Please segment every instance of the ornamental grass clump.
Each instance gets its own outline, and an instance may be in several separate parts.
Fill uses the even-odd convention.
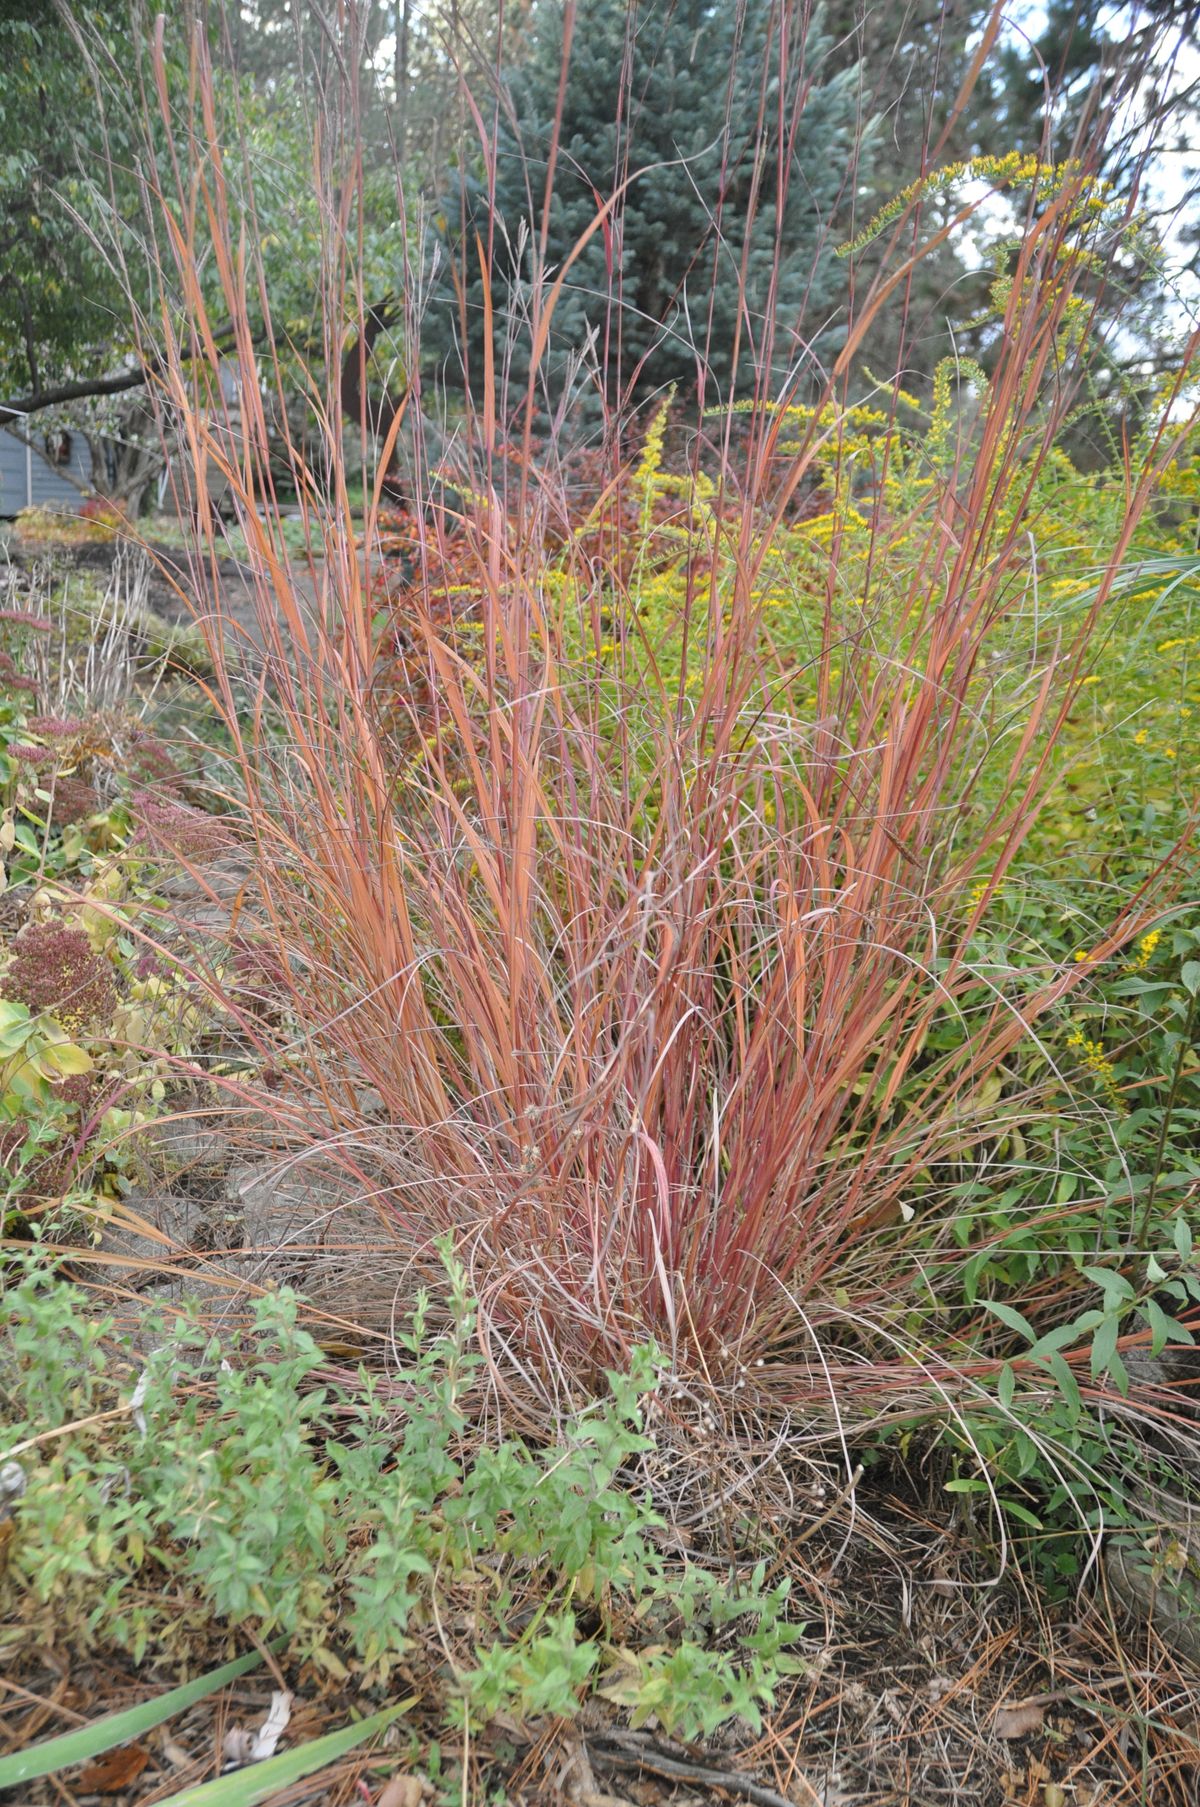
[[[357,341],[365,370],[371,297],[353,257],[357,163],[347,119],[321,137],[323,366],[300,374],[266,307],[252,210],[234,217],[206,49],[196,46],[194,116],[156,61],[158,103],[179,147],[179,185],[158,196],[165,296],[181,296],[185,323],[164,306],[160,399],[203,473],[218,471],[236,510],[257,608],[257,705],[245,706],[245,662],[217,573],[216,528],[202,509],[192,570],[255,862],[246,891],[281,994],[266,1108],[283,1134],[322,1152],[384,1224],[362,1289],[430,1268],[445,1234],[463,1251],[496,1363],[527,1386],[594,1379],[652,1337],[680,1374],[806,1408],[823,1422],[961,1408],[997,1370],[997,1325],[979,1308],[950,1312],[965,1255],[955,1229],[954,1188],[1041,1105],[1013,1058],[1088,980],[1088,968],[1050,951],[981,963],[975,935],[1055,793],[1069,724],[1116,578],[1178,441],[1181,376],[1122,469],[1123,499],[1087,606],[1047,613],[1031,541],[1042,484],[1062,480],[1060,441],[1085,390],[1090,358],[1118,329],[1107,275],[1134,222],[1095,180],[1103,119],[1060,169],[1037,161],[995,311],[988,371],[941,372],[929,430],[907,434],[899,389],[881,399],[882,427],[850,458],[864,336],[952,227],[924,228],[918,193],[900,199],[888,261],[855,301],[830,370],[802,364],[774,388],[776,323],[756,318],[735,353],[743,412],[694,410],[668,459],[662,417],[649,440],[580,353],[604,406],[593,491],[573,484],[566,403],[548,439],[539,375],[571,264],[539,261],[508,325],[522,356],[498,358],[491,292],[456,443],[430,472],[417,376],[379,444],[359,421],[373,485],[361,533],[347,487],[337,374]],[[379,608],[383,484],[406,416],[415,442],[414,576],[400,587],[404,619]],[[285,444],[310,553],[289,552],[274,488],[281,415],[265,401],[299,379],[320,430],[326,479],[295,434]],[[1093,944],[1102,958],[1137,941],[1178,883],[1183,837],[1108,910]],[[263,383],[245,385],[235,454],[218,387],[217,326]],[[403,271],[405,364],[420,372],[422,275]],[[1088,1389],[1102,1388],[1084,1335],[1058,1353]],[[1036,1305],[1061,1319],[1070,1271],[1035,1282]],[[609,231],[620,193],[601,199],[579,245]],[[695,396],[711,404],[698,325]],[[1021,1369],[1031,1389],[1052,1384],[1032,1358]],[[259,1046],[271,1025],[260,1010],[245,1028]]]

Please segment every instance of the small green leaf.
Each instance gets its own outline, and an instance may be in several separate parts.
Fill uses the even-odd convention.
[[[1026,1507],[1006,1497],[1000,1503],[1003,1509],[1007,1514],[1033,1529],[1039,1531],[1043,1529],[1042,1522]]]
[[[44,1066],[65,1076],[84,1074],[92,1070],[93,1063],[91,1058],[84,1050],[69,1042],[51,1044],[42,1058]]]
[[[1082,1409],[1082,1402],[1077,1381],[1073,1372],[1063,1356],[1055,1351],[1047,1359],[1047,1365],[1066,1402],[1072,1419],[1078,1417]]]
[[[1115,1356],[1119,1330],[1119,1320],[1115,1315],[1104,1318],[1097,1327],[1093,1337],[1091,1352],[1091,1372],[1093,1380],[1108,1372]]]
[[[1078,1320],[1058,1327],[1042,1335],[1034,1345],[1031,1353],[1038,1358],[1044,1358],[1079,1341],[1085,1332]]]
[[[1019,1332],[1032,1346],[1036,1341],[1036,1334],[1026,1318],[1012,1306],[990,1299],[987,1303],[987,1308],[1009,1328]]]
[[[1181,972],[1181,980],[1185,988],[1193,998],[1200,994],[1200,961],[1189,961],[1184,963]]]
[[[1151,1354],[1157,1356],[1170,1341],[1190,1345],[1194,1344],[1194,1337],[1188,1329],[1164,1312],[1154,1299],[1148,1299],[1141,1310],[1152,1332]]]
[[[1082,1270],[1084,1275],[1105,1292],[1107,1298],[1118,1301],[1125,1301],[1134,1298],[1134,1288],[1127,1278],[1114,1269],[1086,1265]]]
[[[31,1021],[30,1011],[25,1004],[11,999],[0,998],[0,1034],[28,1026]]]
[[[1005,1411],[1010,1410],[1015,1389],[1015,1376],[1014,1371],[1010,1363],[1005,1363],[1001,1370],[998,1380],[997,1389],[997,1394],[1000,1405]]]

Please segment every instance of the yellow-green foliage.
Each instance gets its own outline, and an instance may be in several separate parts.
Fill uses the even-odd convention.
[[[40,547],[111,542],[123,523],[119,512],[110,505],[101,505],[87,514],[69,513],[46,507],[28,507],[19,511],[16,524],[19,537],[25,544]]]
[[[1095,227],[1106,221],[1125,222],[1125,202],[1108,181],[1094,177],[1082,179],[1081,166],[1073,160],[1048,165],[1038,155],[1013,151],[1002,156],[986,155],[951,163],[916,180],[886,203],[855,239],[839,247],[838,256],[849,256],[866,247],[917,202],[975,184],[985,184],[994,191],[1028,190],[1037,202],[1050,202],[1073,184],[1080,186],[1074,205],[1080,228]]]
[[[902,394],[842,410],[779,409],[779,464],[809,454],[800,518],[771,530],[769,542],[751,551],[759,688],[745,703],[748,721],[766,701],[802,725],[828,710],[849,665],[841,650],[868,640],[882,657],[921,667],[925,618],[948,565],[929,562],[929,540],[953,515],[956,485],[988,403],[987,377],[980,367],[948,360],[936,370],[929,410]],[[728,543],[714,505],[713,482],[663,470],[664,408],[655,418],[635,475],[643,527],[626,599],[612,595],[601,637],[582,632],[572,648],[617,701],[635,691],[643,708],[700,695],[714,641],[731,623],[744,580],[745,548]],[[1193,667],[1200,634],[1192,591],[1165,579],[1113,600],[1102,614],[1094,670],[1081,669],[1065,745],[1082,762],[1064,831],[1087,799],[1130,785],[1160,810],[1197,754],[1200,690]],[[979,704],[994,711],[1017,702],[1032,673],[1073,641],[1102,567],[1119,541],[1127,495],[1124,469],[1083,472],[1060,447],[1034,467],[1017,458],[993,498],[979,565],[1016,534],[1019,550],[1007,582],[1018,586],[1002,636],[978,675]],[[1131,556],[1158,558],[1192,549],[1200,487],[1200,435],[1194,430],[1166,469]],[[566,570],[550,573],[549,588],[570,589]],[[1133,448],[1134,467],[1151,452],[1148,445]],[[853,719],[853,698],[842,698],[842,713]]]

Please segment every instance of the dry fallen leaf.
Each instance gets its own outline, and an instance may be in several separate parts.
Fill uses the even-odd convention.
[[[1036,1703],[997,1708],[993,1725],[996,1736],[1004,1740],[1012,1740],[1021,1738],[1040,1728],[1044,1717],[1044,1706]]]
[[[190,1753],[165,1732],[162,1738],[162,1754],[166,1761],[174,1768],[183,1768],[189,1766],[192,1761]]]
[[[228,1762],[236,1766],[261,1761],[272,1756],[290,1720],[293,1695],[287,1691],[277,1691],[272,1694],[270,1709],[262,1724],[255,1729],[236,1727],[226,1733],[224,1741],[224,1754]]]
[[[377,1800],[376,1807],[421,1807],[428,1787],[424,1778],[416,1775],[397,1773],[390,1778]]]
[[[0,1466],[0,1510],[7,1514],[14,1503],[22,1497],[27,1487],[27,1477],[20,1463],[11,1460]]]
[[[144,1437],[147,1433],[147,1423],[143,1407],[148,1388],[149,1378],[149,1369],[143,1371],[136,1385],[128,1406],[135,1428],[139,1436]]]
[[[117,1794],[125,1790],[143,1771],[149,1760],[149,1753],[144,1747],[134,1744],[110,1751],[86,1767],[79,1778],[77,1785],[81,1793]]]

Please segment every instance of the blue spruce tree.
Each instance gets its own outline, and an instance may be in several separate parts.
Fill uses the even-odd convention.
[[[590,0],[577,9],[563,98],[556,171],[548,211],[544,200],[565,45],[563,0],[534,0],[523,33],[524,58],[507,83],[509,107],[496,144],[495,212],[479,170],[464,174],[446,204],[448,249],[464,276],[463,308],[448,299],[440,315],[445,379],[481,387],[484,296],[478,243],[489,266],[498,372],[507,372],[510,403],[522,400],[530,355],[529,298],[545,240],[544,290],[554,282],[603,202],[618,195],[608,219],[569,269],[538,378],[541,406],[553,408],[571,382],[587,410],[624,410],[670,385],[710,406],[749,392],[770,347],[771,383],[795,367],[812,373],[836,346],[847,271],[833,254],[853,197],[862,155],[856,69],[830,69],[831,44],[818,28],[795,25],[781,46],[778,6],[769,0]]]

